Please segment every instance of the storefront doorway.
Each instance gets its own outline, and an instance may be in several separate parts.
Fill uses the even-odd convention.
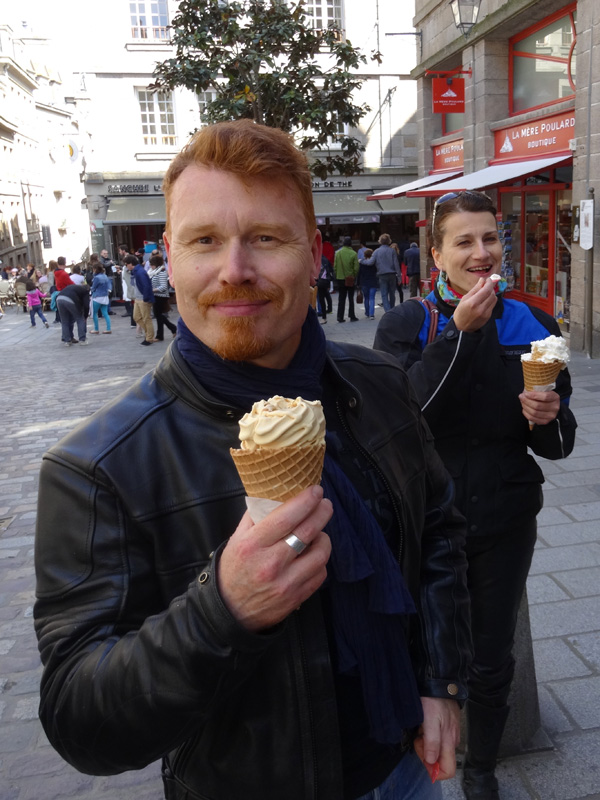
[[[499,205],[504,250],[503,270],[511,289],[511,296],[541,308],[553,316],[568,330],[569,318],[571,259],[571,185],[572,167],[568,166],[532,176],[520,185],[499,188]]]

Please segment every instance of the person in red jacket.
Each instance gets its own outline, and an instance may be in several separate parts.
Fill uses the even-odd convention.
[[[69,275],[65,270],[66,260],[63,256],[57,259],[57,267],[54,272],[56,289],[60,291],[68,285],[73,283]]]

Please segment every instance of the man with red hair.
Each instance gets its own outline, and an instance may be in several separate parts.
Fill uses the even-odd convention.
[[[327,342],[309,300],[309,289],[321,266],[321,238],[315,221],[308,163],[287,134],[244,120],[203,127],[169,167],[164,184],[168,218],[164,240],[181,317],[177,337],[156,368],[106,409],[102,409],[48,452],[41,469],[36,555],[38,581],[35,622],[43,664],[40,715],[50,741],[66,760],[85,773],[107,774],[139,768],[161,757],[166,798],[228,800],[372,798],[380,790],[390,798],[440,798],[437,780],[454,775],[459,709],[470,651],[462,517],[454,511],[451,481],[440,463],[402,371],[391,358],[367,349]],[[323,479],[254,523],[246,511],[244,491],[229,451],[239,445],[239,419],[257,401],[277,394],[322,402],[328,429]]]

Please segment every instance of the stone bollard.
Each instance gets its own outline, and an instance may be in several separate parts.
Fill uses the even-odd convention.
[[[553,748],[552,742],[541,725],[535,668],[533,653],[527,593],[525,589],[520,606],[517,621],[513,651],[515,662],[515,673],[508,702],[510,710],[500,748],[499,757],[503,758],[520,754],[545,750]],[[465,714],[461,718],[461,745],[460,749],[463,753],[466,737]]]

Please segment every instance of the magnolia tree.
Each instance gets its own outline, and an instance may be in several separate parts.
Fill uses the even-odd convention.
[[[353,102],[353,95],[363,83],[355,72],[367,58],[333,27],[316,31],[303,10],[302,3],[287,3],[277,0],[182,0],[171,27],[171,41],[175,48],[175,56],[157,65],[154,72],[155,81],[149,89],[162,90],[183,86],[195,92],[210,92],[212,97],[202,115],[202,121],[215,122],[227,119],[248,118],[293,134],[299,146],[312,154],[311,171],[322,180],[334,173],[349,176],[361,172],[362,141],[344,131],[356,127],[369,108]],[[379,53],[373,53],[371,58],[380,60]]]

